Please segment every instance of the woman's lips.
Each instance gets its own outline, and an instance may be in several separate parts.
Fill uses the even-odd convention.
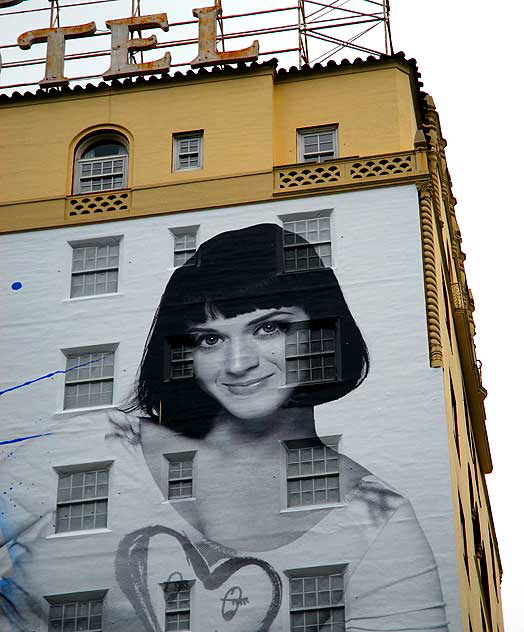
[[[231,393],[235,395],[250,395],[260,390],[265,387],[267,382],[274,374],[269,375],[240,382],[224,382],[222,383],[227,389]]]

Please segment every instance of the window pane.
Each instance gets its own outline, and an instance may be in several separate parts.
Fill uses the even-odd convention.
[[[118,269],[118,257],[119,244],[114,245],[105,245],[90,247],[73,247],[73,255],[71,289],[71,297],[86,296],[111,292],[115,292],[117,288]]]
[[[170,582],[164,586],[165,594],[166,626],[166,631],[190,630],[190,587],[187,582]]]
[[[193,473],[193,454],[185,454],[178,457],[174,456],[169,458],[168,475],[168,498],[173,499],[188,498],[193,496],[193,485],[192,481]]]
[[[175,247],[174,248],[174,265],[177,267],[186,263],[196,251],[196,237],[197,229],[183,230],[177,230],[174,234]]]
[[[195,136],[187,136],[175,138],[175,169],[180,169],[197,168],[201,166],[202,134],[195,134]]]

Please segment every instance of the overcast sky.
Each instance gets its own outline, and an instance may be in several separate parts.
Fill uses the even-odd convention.
[[[457,204],[456,211],[462,234],[468,279],[476,304],[477,354],[482,363],[483,382],[489,393],[486,401],[487,423],[495,471],[487,477],[504,572],[502,588],[506,632],[524,632],[524,584],[521,578],[524,563],[522,483],[523,479],[518,463],[523,459],[524,430],[520,398],[522,390],[519,362],[524,350],[520,335],[522,316],[521,305],[522,235],[524,231],[523,208],[519,186],[524,163],[517,153],[523,145],[521,92],[522,26],[524,22],[524,3],[520,0],[496,2],[485,0],[390,0],[394,47],[417,59],[426,90],[433,96],[440,115],[444,134],[448,142],[447,155]],[[82,9],[76,15],[72,9],[62,12],[62,25],[77,24],[94,19],[99,29],[104,28],[104,19],[129,15],[130,0],[120,1]],[[1,17],[0,28],[1,43],[14,43],[17,35],[26,30],[49,25],[47,12]],[[161,0],[142,0],[142,14],[165,10],[170,21],[191,19],[191,9],[212,3],[187,0],[165,3]],[[229,14],[276,6],[291,6],[292,0],[223,0],[224,13]],[[42,65],[22,70],[5,70],[0,78],[2,84],[41,78],[43,71]],[[28,51],[6,50],[2,52],[4,61],[44,56],[44,47],[38,46]],[[11,10],[50,6],[46,0],[28,0]],[[289,35],[271,42],[273,49],[296,45]],[[68,51],[86,51],[88,39],[68,43]],[[106,37],[91,38],[94,48],[108,48],[109,42]],[[293,21],[294,15],[277,14],[272,20],[281,24]],[[196,50],[187,48],[175,54],[189,60]],[[245,28],[254,28],[269,23],[267,15],[254,25],[251,21]],[[86,75],[95,64],[91,59],[85,67],[74,66]],[[104,58],[97,63],[101,71],[108,67],[108,60]],[[292,57],[283,55],[281,60],[289,65]],[[167,40],[177,36],[170,32]],[[161,32],[158,40],[166,39]],[[188,36],[194,36],[194,26]]]

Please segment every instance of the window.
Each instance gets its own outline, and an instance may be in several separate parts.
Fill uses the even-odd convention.
[[[128,146],[124,137],[118,134],[98,134],[81,143],[76,152],[73,193],[87,193],[119,189],[127,187],[128,183]]]
[[[453,431],[456,450],[459,462],[461,459],[460,446],[459,423],[456,398],[453,380],[449,372],[449,386],[450,390],[451,406],[453,422]]]
[[[340,502],[339,477],[339,456],[336,450],[336,446],[327,446],[317,438],[294,441],[288,441],[285,445],[286,449],[287,507],[295,507]]]
[[[113,398],[114,364],[114,351],[101,351],[99,352],[82,352],[67,354],[66,363],[64,409],[70,409],[106,405],[112,404]]]
[[[90,599],[73,601],[68,600],[62,602],[53,600],[50,604],[48,632],[102,632],[102,620],[103,598]]]
[[[107,527],[109,469],[105,467],[100,469],[95,468],[83,471],[68,471],[58,472],[58,488],[56,526],[56,532],[61,533],[69,531],[85,530]]]
[[[175,582],[169,582],[164,585],[165,597],[165,611],[166,623],[165,628],[166,632],[183,631],[190,631],[190,601],[191,583],[186,581],[177,581]]]
[[[322,162],[331,160],[338,157],[338,143],[337,134],[338,130],[336,126],[326,126],[323,127],[298,130],[298,146],[299,162]]]
[[[178,267],[184,265],[193,255],[196,251],[197,245],[197,237],[198,227],[177,228],[172,230],[174,238],[174,267]],[[195,259],[192,264],[196,264]]]
[[[118,292],[119,242],[118,237],[95,242],[72,244],[73,255],[72,259],[71,298],[104,294]]]
[[[284,234],[284,268],[286,272],[292,272],[332,266],[332,256],[330,222],[329,214],[324,216],[308,218],[283,222]]]
[[[346,631],[345,622],[344,593],[344,578],[341,572],[326,573],[293,577],[290,578],[290,600],[291,632],[342,632]]]
[[[174,170],[177,171],[181,170],[198,169],[202,167],[203,162],[202,158],[203,138],[203,132],[191,132],[174,136]]]
[[[193,377],[193,347],[189,340],[185,341],[176,340],[172,340],[170,346],[170,371],[169,373],[170,379],[175,380]]]
[[[193,465],[195,452],[188,452],[171,455],[166,457],[168,461],[168,499],[175,499],[189,498],[193,497]]]
[[[463,556],[468,582],[470,582],[469,565],[469,557],[467,537],[466,524],[463,510],[462,501],[459,493],[458,497],[461,528],[464,548]]]
[[[302,384],[335,381],[337,377],[336,354],[336,330],[335,323],[310,321],[309,323],[299,324],[288,331],[286,335],[286,384]]]

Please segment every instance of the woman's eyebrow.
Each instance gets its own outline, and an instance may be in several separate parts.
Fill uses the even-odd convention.
[[[212,327],[210,327],[203,325],[194,325],[196,326],[191,326],[188,331],[189,334],[196,333],[219,333],[217,329]]]
[[[295,315],[294,312],[285,310],[276,310],[274,311],[263,315],[254,319],[248,323],[248,327],[249,326],[255,325],[259,323],[280,315],[293,316]]]

